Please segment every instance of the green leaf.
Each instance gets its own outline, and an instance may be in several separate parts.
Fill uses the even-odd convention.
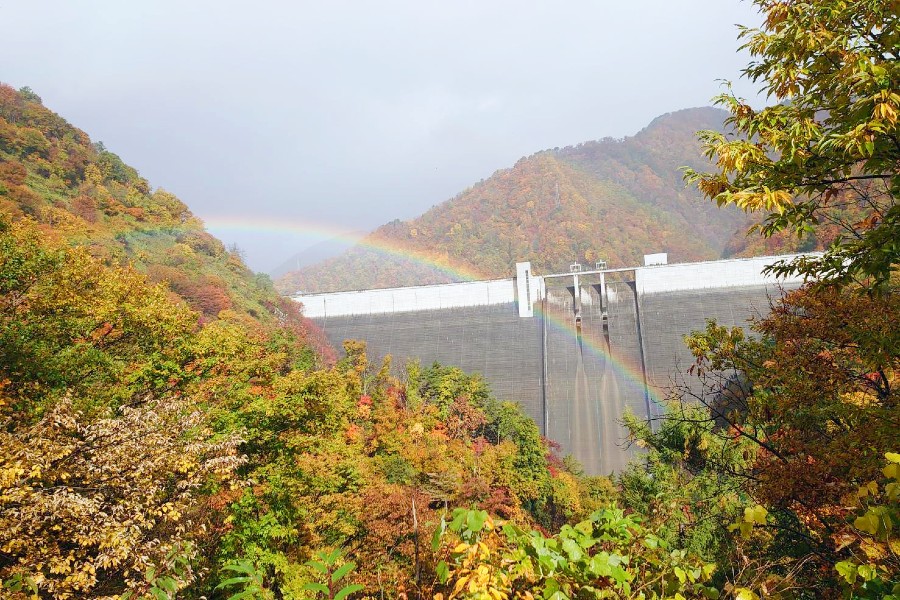
[[[170,600],[169,594],[161,589],[153,586],[150,590],[150,594],[157,600]]]
[[[435,531],[432,538],[431,543],[431,547],[433,552],[437,552],[440,546],[440,541],[443,534],[446,529],[447,524],[443,516],[442,516],[439,527]]]
[[[343,600],[347,596],[363,589],[363,586],[359,584],[351,584],[343,588],[336,593],[333,600]]]
[[[593,524],[589,521],[582,521],[577,524],[574,527],[575,530],[585,535],[591,535],[593,532]]]
[[[345,576],[351,571],[356,568],[356,564],[353,562],[348,562],[340,567],[334,571],[331,578],[332,582],[337,582]]]
[[[313,560],[308,560],[305,564],[318,572],[323,575],[327,574],[328,570],[327,566],[321,562]]]
[[[222,569],[246,574],[249,575],[255,575],[256,571],[252,564],[248,561],[238,561],[240,562],[229,563],[223,566]]]
[[[486,511],[471,510],[468,514],[466,521],[467,529],[472,532],[480,532],[488,516]]]
[[[844,579],[847,583],[852,584],[857,580],[857,566],[853,563],[849,561],[840,561],[835,566],[837,571]]]
[[[875,567],[871,565],[860,565],[857,570],[860,577],[866,581],[871,581],[877,576],[877,572]]]
[[[862,516],[856,518],[854,522],[854,527],[864,532],[874,535],[877,533],[879,524],[879,517],[870,510]]]
[[[629,578],[628,574],[625,569],[620,566],[613,566],[611,569],[611,576],[620,586],[626,583]]]
[[[221,582],[217,585],[215,589],[219,589],[240,583],[244,583],[248,582],[252,580],[252,578],[247,576],[240,576],[225,580]]]
[[[703,595],[710,600],[717,600],[720,598],[721,594],[719,590],[713,587],[703,587],[702,590]]]
[[[456,509],[454,512],[454,517],[450,525],[451,531],[458,533],[461,529],[465,520],[466,522],[467,512],[463,509]]]
[[[543,592],[543,596],[544,600],[555,600],[554,597],[559,591],[559,583],[555,579],[551,578],[547,580],[544,586]]]
[[[249,588],[249,589],[241,591],[229,596],[227,600],[257,600],[257,593],[263,591],[256,588]]]
[[[596,576],[607,577],[611,575],[611,568],[609,562],[609,554],[606,552],[601,552],[591,558],[590,567],[590,572]]]
[[[303,590],[318,592],[323,594],[327,597],[329,596],[330,592],[329,588],[325,585],[321,583],[315,582],[311,582],[303,585],[302,588]]]
[[[686,575],[685,571],[681,568],[676,565],[673,570],[675,575],[678,579],[680,583],[684,584],[686,580]]]
[[[436,567],[436,573],[438,577],[441,584],[445,584],[449,576],[449,569],[447,564],[444,560],[440,560]]]
[[[161,588],[165,590],[174,594],[177,590],[177,584],[175,580],[171,577],[166,576],[156,581],[156,585]]]
[[[886,497],[890,500],[895,501],[900,497],[900,482],[892,482],[885,485],[885,493]]]
[[[571,561],[576,562],[582,558],[583,554],[582,550],[578,544],[574,540],[570,539],[565,539],[562,543],[562,549],[568,556]]]

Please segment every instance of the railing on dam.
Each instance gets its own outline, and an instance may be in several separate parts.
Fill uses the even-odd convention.
[[[710,317],[727,326],[745,325],[747,318],[767,312],[771,297],[802,283],[796,279],[777,279],[763,273],[764,267],[791,256],[783,256],[613,269],[535,276],[527,262],[518,264],[517,276],[507,279],[296,296],[306,315],[320,325],[335,348],[345,339],[364,339],[374,360],[390,353],[399,364],[409,359],[455,365],[483,375],[499,398],[518,402],[548,436],[581,461],[588,473],[608,473],[622,468],[629,458],[620,421],[626,410],[651,420],[658,416],[667,385],[687,369],[692,359],[681,337],[704,326]]]

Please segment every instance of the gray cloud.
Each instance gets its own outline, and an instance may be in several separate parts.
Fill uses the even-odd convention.
[[[394,218],[409,218],[533,151],[608,136],[631,135],[660,113],[706,104],[720,89],[717,78],[737,79],[748,57],[736,53],[736,23],[753,24],[759,20],[748,3],[735,0],[636,0],[616,3],[599,1],[398,1],[262,2],[159,0],[141,2],[32,0],[0,4],[0,16],[6,24],[0,43],[0,81],[33,88],[48,105],[138,168],[152,183],[177,193],[200,217],[213,220],[220,215],[253,215],[270,219],[326,222],[348,229],[371,228]],[[264,271],[316,239],[309,236],[216,231],[212,231],[244,248],[251,266]],[[737,81],[739,93],[753,95],[749,84]]]

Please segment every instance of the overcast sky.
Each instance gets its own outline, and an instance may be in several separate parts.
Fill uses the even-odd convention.
[[[409,219],[533,151],[605,137],[632,135],[661,113],[704,104],[721,89],[717,79],[733,79],[739,92],[750,97],[754,89],[738,77],[749,58],[736,52],[736,23],[752,25],[760,20],[749,2],[737,0],[514,1],[468,0],[231,2],[226,0],[0,0],[0,80],[16,87],[30,86],[50,107],[137,168],[153,185],[176,193],[224,241],[241,245],[252,269],[269,270],[300,249],[321,239],[301,232],[304,223],[324,223],[323,229],[371,229],[394,218]],[[297,225],[297,234],[234,229],[215,225],[224,217]]]

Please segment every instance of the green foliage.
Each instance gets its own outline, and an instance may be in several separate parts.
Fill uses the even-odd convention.
[[[342,562],[342,552],[337,548],[329,552],[322,551],[318,553],[315,560],[311,560],[306,563],[317,573],[321,581],[308,583],[302,588],[308,591],[315,592],[316,596],[328,600],[342,600],[351,594],[362,590],[364,586],[357,584],[343,584],[342,581],[356,569],[356,564],[352,562]]]
[[[148,285],[140,274],[128,269],[108,269],[82,249],[70,249],[46,243],[35,227],[24,224],[12,224],[0,218],[0,331],[0,375],[10,380],[5,390],[19,411],[15,418],[24,419],[43,410],[43,400],[53,402],[64,393],[75,394],[83,409],[115,405],[133,400],[140,393],[153,393],[178,387],[187,377],[182,368],[185,358],[184,345],[196,324],[196,317],[186,307],[171,305],[163,288]]]
[[[436,363],[423,373],[421,386],[417,393],[428,402],[437,407],[441,417],[446,418],[453,402],[456,398],[463,397],[476,406],[484,408],[489,395],[487,384],[480,377],[467,375],[460,368],[449,366],[442,366]]]
[[[639,518],[617,509],[604,509],[573,526],[564,525],[557,535],[549,537],[540,532],[505,523],[496,524],[486,513],[457,509],[441,543],[445,560],[441,578],[449,593],[448,598],[541,598],[559,600],[570,598],[719,598],[720,592],[709,583],[715,570],[715,564],[706,563],[676,548],[643,527]]]
[[[676,544],[706,560],[722,564],[729,563],[732,541],[727,529],[746,504],[746,496],[740,492],[740,480],[731,474],[748,464],[747,456],[752,456],[752,449],[717,435],[717,424],[704,406],[675,401],[668,405],[667,417],[659,422],[655,431],[644,421],[628,415],[625,422],[637,444],[647,451],[640,462],[633,462],[619,477],[621,504],[647,517],[646,526],[670,544]]]
[[[413,586],[426,590],[426,575],[433,567],[426,541],[440,522],[435,505],[474,502],[524,521],[551,513],[562,519],[565,511],[555,506],[561,495],[554,492],[554,481],[580,506],[579,488],[573,477],[563,472],[552,478],[548,468],[547,451],[534,423],[513,406],[496,401],[480,378],[440,365],[405,373],[406,386],[367,362],[364,344],[347,342],[348,356],[331,370],[270,375],[270,384],[257,376],[258,392],[252,392],[220,414],[221,428],[242,430],[249,460],[243,471],[255,485],[230,501],[229,529],[220,548],[223,561],[251,560],[269,588],[284,594],[300,592],[309,564],[306,560],[310,548],[355,544],[355,563],[378,565],[379,571],[360,574],[359,585]],[[216,339],[209,346],[246,359],[256,353],[244,340],[230,334],[227,341]],[[205,327],[212,332],[226,327],[222,319]],[[406,401],[414,394],[420,399],[413,404]]]
[[[238,591],[229,596],[227,600],[268,600],[274,598],[274,594],[265,586],[262,574],[258,572],[250,561],[241,560],[227,563],[222,568],[222,572],[229,572],[234,575],[220,582],[216,587],[217,590],[229,588],[240,587]]]

